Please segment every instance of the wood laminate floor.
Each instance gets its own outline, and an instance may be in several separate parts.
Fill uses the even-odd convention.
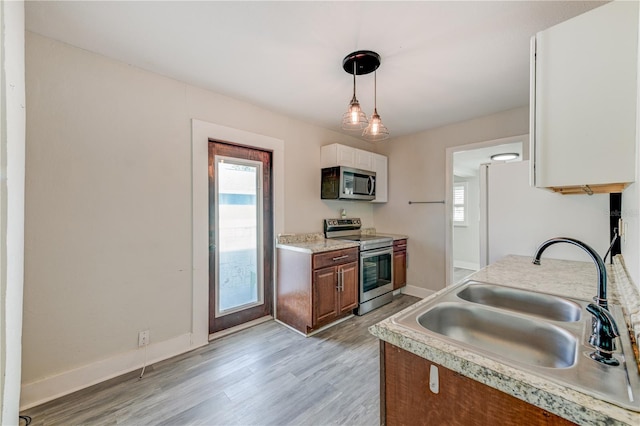
[[[138,381],[139,370],[63,397],[21,413],[32,417],[32,425],[344,425],[379,425],[379,341],[368,332],[368,327],[418,301],[415,297],[400,294],[393,302],[363,316],[349,319],[308,339],[272,320],[212,342],[207,346],[147,367],[143,378]]]

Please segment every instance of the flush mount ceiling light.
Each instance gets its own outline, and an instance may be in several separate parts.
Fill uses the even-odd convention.
[[[519,153],[501,153],[499,154],[495,154],[490,156],[491,161],[507,161],[515,159],[519,157]]]
[[[350,102],[347,112],[343,115],[342,126],[343,130],[354,130],[359,131],[364,129],[363,135],[366,139],[374,141],[386,139],[389,137],[389,132],[382,123],[376,109],[375,100],[376,93],[374,92],[374,113],[369,123],[365,114],[362,110],[356,96],[356,75],[362,75],[371,73],[376,71],[380,64],[380,57],[376,52],[365,50],[352,52],[343,59],[343,69],[348,73],[353,75],[353,96]],[[374,91],[375,87],[375,76],[374,78]]]

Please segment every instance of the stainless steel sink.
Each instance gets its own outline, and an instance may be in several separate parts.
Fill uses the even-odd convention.
[[[458,341],[487,351],[496,352],[515,361],[541,367],[556,368],[565,368],[576,364],[578,343],[576,336],[555,325],[514,316],[497,311],[491,311],[475,305],[452,302],[445,302],[433,307],[418,317],[418,323],[424,328]]]
[[[558,321],[579,321],[581,317],[581,305],[562,297],[513,288],[471,281],[464,289],[457,293],[458,297],[467,301],[537,316],[547,319]]]
[[[633,353],[628,333],[623,332],[621,337],[616,340],[617,348],[613,356],[621,362],[619,366],[604,365],[591,359],[588,355],[595,350],[587,341],[591,332],[591,315],[584,310],[590,301],[562,297],[471,280],[455,286],[427,302],[394,317],[392,321],[401,326],[432,338],[437,338],[493,360],[540,376],[551,381],[631,410],[640,411],[640,377],[634,365]],[[610,311],[623,331],[625,322],[620,306],[610,304]],[[629,358],[628,367],[625,356]]]

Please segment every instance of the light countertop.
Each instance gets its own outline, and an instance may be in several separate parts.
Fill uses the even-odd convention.
[[[375,228],[366,228],[362,229],[362,234],[369,235],[377,235],[381,236],[390,237],[395,241],[404,239],[408,239],[408,235],[399,234],[385,233],[381,233],[377,232]]]
[[[565,386],[555,383],[529,372],[497,362],[479,353],[470,351],[428,334],[413,331],[394,323],[392,319],[429,301],[450,288],[448,287],[426,298],[409,308],[371,327],[370,332],[382,340],[499,390],[579,424],[619,424],[636,426],[640,424],[640,413],[625,409]],[[533,265],[530,257],[508,256],[472,275],[471,279],[581,299],[590,300],[596,295],[597,283],[596,266],[591,262],[581,262],[547,259],[543,258],[540,266]],[[628,314],[627,298],[632,297],[631,308],[638,303],[638,290],[632,288],[630,296],[623,293],[622,301],[616,285],[620,273],[619,269],[624,270],[624,265],[617,255],[614,267],[608,266],[608,297],[611,303],[623,304]],[[633,364],[628,368],[633,371]]]
[[[352,248],[356,248],[360,245],[355,242],[342,240],[330,239],[324,238],[324,233],[311,233],[309,234],[299,234],[279,235],[276,248],[281,249],[313,254],[336,250]]]
[[[278,236],[276,248],[301,252],[312,254],[357,247],[360,245],[356,242],[337,239],[325,239],[323,233],[310,233],[306,234],[282,234]],[[390,237],[394,239],[394,241],[409,238],[405,235],[395,234],[385,234],[377,233],[373,230],[372,232],[362,232],[369,235],[378,235]]]

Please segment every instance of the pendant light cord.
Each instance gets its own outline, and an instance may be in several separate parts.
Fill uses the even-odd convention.
[[[377,71],[378,70],[374,71],[374,110],[377,114]]]
[[[353,64],[353,98],[357,97],[356,96],[356,62],[354,59]]]

